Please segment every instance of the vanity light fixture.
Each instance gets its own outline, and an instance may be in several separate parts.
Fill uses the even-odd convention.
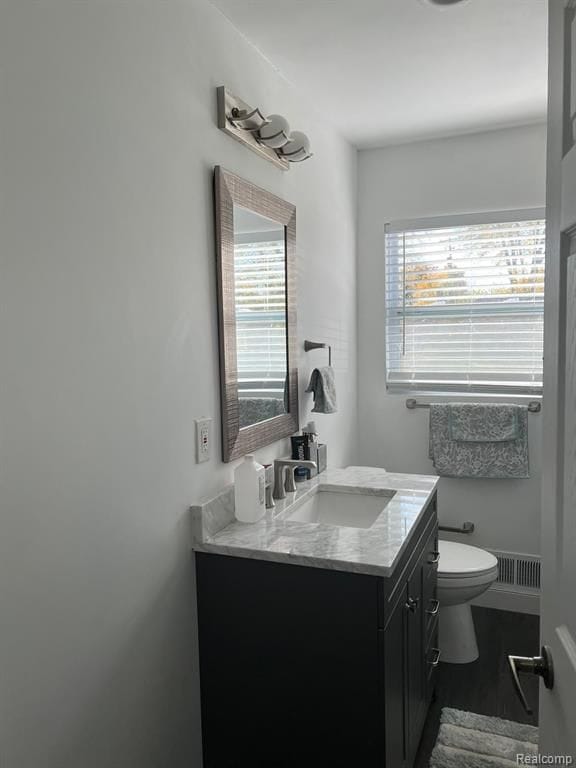
[[[440,7],[445,7],[455,5],[462,2],[466,2],[469,0],[420,0],[426,4],[435,6]]]
[[[287,119],[281,115],[275,114],[265,116],[258,107],[254,108],[228,91],[225,86],[217,88],[218,112],[218,127],[226,133],[247,146],[255,152],[284,170],[289,168],[290,163],[301,162],[312,156],[309,138],[300,131],[291,131]]]
[[[290,162],[300,162],[307,159],[311,156],[310,147],[310,142],[307,136],[303,132],[295,131],[291,133],[289,141],[280,148],[279,154]]]
[[[262,127],[266,126],[269,122],[262,114],[258,108],[256,108],[249,112],[247,110],[243,109],[234,108],[228,118],[231,124],[243,130],[253,131],[257,131]]]
[[[286,118],[280,115],[271,115],[267,117],[267,123],[259,129],[257,139],[260,143],[273,149],[279,149],[285,145],[290,141],[290,127]]]

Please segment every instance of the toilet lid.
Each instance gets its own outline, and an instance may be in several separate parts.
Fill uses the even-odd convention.
[[[485,572],[497,567],[498,563],[496,557],[490,553],[484,550],[473,546],[447,541],[440,540],[438,545],[440,554],[438,569],[438,574],[450,576],[465,575],[474,575]]]

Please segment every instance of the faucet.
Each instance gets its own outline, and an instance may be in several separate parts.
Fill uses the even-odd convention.
[[[267,509],[272,509],[275,505],[273,496],[274,484],[274,469],[272,464],[264,465],[265,469],[265,501]]]
[[[278,459],[274,461],[274,485],[273,498],[278,499],[285,499],[287,491],[292,492],[296,491],[296,487],[294,477],[294,470],[298,467],[303,467],[316,470],[317,466],[315,462],[307,460]]]

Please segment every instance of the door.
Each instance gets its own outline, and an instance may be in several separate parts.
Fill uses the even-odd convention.
[[[576,763],[576,551],[576,142],[576,0],[549,0],[549,89],[547,195],[547,237],[543,422],[544,426],[544,452],[542,514],[542,553],[543,577],[541,639],[543,645],[549,646],[554,666],[554,683],[552,689],[541,685],[540,705],[540,755],[571,755]]]

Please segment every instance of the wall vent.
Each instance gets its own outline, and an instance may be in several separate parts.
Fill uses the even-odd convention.
[[[540,593],[541,579],[541,564],[539,556],[497,551],[491,550],[498,561],[498,578],[492,589],[499,589],[534,594]]]

